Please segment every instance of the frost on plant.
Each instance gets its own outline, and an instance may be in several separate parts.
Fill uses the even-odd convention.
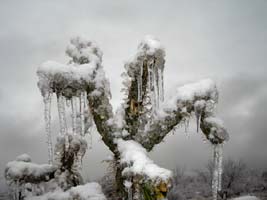
[[[130,200],[153,199],[164,199],[171,185],[171,171],[160,167],[148,157],[148,152],[152,150],[154,146],[162,142],[166,135],[174,130],[177,125],[189,122],[190,117],[194,114],[197,122],[197,132],[201,131],[214,147],[214,159],[213,198],[217,199],[217,193],[221,188],[222,143],[228,140],[228,134],[221,120],[216,117],[214,112],[218,99],[218,92],[215,84],[212,80],[208,79],[178,87],[172,97],[164,98],[164,86],[165,50],[159,40],[152,36],[146,36],[139,44],[135,55],[125,63],[125,71],[123,75],[123,91],[125,95],[124,101],[114,114],[110,102],[111,95],[108,80],[105,75],[104,68],[102,64],[102,52],[95,43],[81,37],[76,37],[71,40],[66,53],[71,59],[66,65],[53,61],[48,61],[40,65],[37,71],[38,79],[38,85],[44,100],[44,114],[48,148],[48,159],[49,165],[38,165],[30,162],[27,157],[8,163],[6,170],[6,178],[10,185],[16,185],[16,190],[24,191],[25,187],[32,187],[32,193],[33,199],[38,199],[37,194],[42,199],[94,199],[86,185],[82,185],[83,181],[81,176],[82,160],[87,148],[87,143],[85,136],[94,126],[105,144],[113,154],[116,192],[117,197]],[[59,133],[54,133],[51,129],[52,116],[51,105],[52,100],[56,102],[57,108],[57,116],[59,123]],[[52,134],[58,135],[54,150],[52,146]],[[100,195],[95,198],[101,200],[105,198]],[[24,174],[23,169],[27,169],[28,174]],[[18,175],[12,173],[22,170]]]

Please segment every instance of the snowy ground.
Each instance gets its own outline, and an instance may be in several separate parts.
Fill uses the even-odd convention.
[[[260,199],[254,196],[243,196],[241,197],[235,198],[232,200],[260,200]]]

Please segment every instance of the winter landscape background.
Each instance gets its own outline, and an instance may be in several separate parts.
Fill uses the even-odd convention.
[[[144,35],[151,34],[160,39],[166,50],[165,86],[167,95],[172,93],[174,87],[184,83],[210,77],[216,81],[220,92],[220,99],[218,109],[219,116],[224,120],[230,134],[231,140],[225,145],[224,156],[237,160],[242,159],[250,168],[262,170],[267,169],[266,124],[267,77],[266,72],[267,12],[267,2],[263,0],[251,1],[180,1],[88,1],[8,1],[2,0],[0,8],[0,22],[1,26],[0,39],[0,64],[1,68],[0,81],[0,125],[1,129],[0,152],[1,190],[5,190],[2,176],[5,164],[21,153],[29,153],[35,162],[42,163],[47,162],[47,147],[45,141],[44,125],[42,112],[43,108],[42,99],[36,84],[37,80],[36,69],[42,62],[50,59],[65,63],[66,59],[64,51],[70,37],[79,34],[96,41],[104,52],[103,63],[111,85],[111,90],[113,95],[112,103],[116,108],[120,103],[122,96],[120,92],[122,79],[120,75],[123,71],[123,63],[135,52],[137,44]],[[183,128],[179,129],[175,135],[169,135],[163,144],[159,145],[151,154],[152,158],[160,165],[170,169],[175,169],[177,165],[186,167],[191,170],[204,168],[211,156],[211,148],[209,144],[203,143],[200,134],[196,133],[195,121],[192,121],[190,130],[186,134]],[[92,149],[85,154],[83,172],[85,178],[91,180],[99,179],[106,171],[107,165],[101,161],[111,155],[102,143],[98,135],[93,133]]]

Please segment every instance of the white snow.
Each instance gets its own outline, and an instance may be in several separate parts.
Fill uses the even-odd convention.
[[[57,93],[65,89],[69,86],[74,89],[84,89],[88,84],[93,83],[97,88],[101,87],[105,87],[106,81],[105,74],[101,66],[102,57],[102,53],[95,43],[80,37],[76,37],[71,39],[71,43],[66,52],[73,60],[68,64],[63,64],[52,61],[45,62],[38,67],[37,74],[39,78],[38,85],[43,95],[47,91],[52,89],[57,91],[52,91]],[[92,73],[97,72],[96,75]],[[70,91],[64,91],[67,93]]]
[[[51,165],[47,164],[38,164],[29,162],[29,159],[24,155],[17,158],[19,160],[12,161],[7,163],[5,171],[5,175],[8,180],[23,180],[23,178],[28,177],[34,177],[38,178],[45,175],[49,174],[51,172],[55,171],[55,167]],[[24,161],[22,161],[22,159],[26,160],[26,162]]]
[[[151,35],[146,35],[139,45],[139,47],[138,48],[146,51],[147,54],[151,55],[155,54],[158,49],[163,50],[164,48],[160,42],[157,38]]]
[[[108,120],[108,123],[109,125],[114,124],[116,125],[118,129],[122,129],[126,124],[125,119],[125,111],[123,107],[121,105],[116,111],[114,117]]]
[[[26,200],[51,200],[49,199],[58,200],[73,200],[77,199],[82,200],[106,200],[106,198],[103,193],[101,187],[98,183],[92,182],[84,185],[80,185],[75,187],[73,187],[66,191],[59,190],[55,190],[57,191],[47,193],[41,196],[35,196],[26,198]]]
[[[161,107],[162,112],[158,112],[161,113],[164,117],[163,113],[164,111],[166,112],[170,112],[175,111],[180,104],[184,104],[188,102],[193,103],[196,101],[195,108],[201,108],[211,100],[215,103],[217,102],[218,94],[217,88],[216,87],[215,82],[210,79],[205,79],[194,83],[183,85],[185,86],[178,87],[176,91],[174,96],[170,97],[168,100],[164,101],[162,106]],[[157,116],[160,117],[162,116]]]
[[[44,94],[45,91],[50,90],[50,88],[54,86],[52,85],[57,85],[61,87],[62,89],[68,86],[74,86],[74,88],[84,88],[84,86],[89,84],[93,82],[93,73],[96,69],[96,65],[90,63],[88,64],[77,65],[73,64],[66,65],[52,61],[47,61],[40,66],[37,71],[37,76],[38,74],[39,80],[38,85],[43,94]]]
[[[176,91],[176,98],[183,101],[191,101],[195,99],[193,98],[200,97],[204,97],[206,96],[216,98],[217,95],[217,91],[216,86],[214,81],[210,79],[205,79],[198,82],[184,85],[185,86],[179,87]]]
[[[212,126],[209,137],[213,137],[213,135],[225,141],[229,140],[229,136],[227,132],[225,131],[223,121],[220,119],[219,118],[210,116],[210,117],[205,118],[205,122],[210,124]]]
[[[214,117],[208,117],[204,119],[206,120],[205,121],[213,125],[214,126],[222,128],[224,127],[224,124],[222,120],[218,118]]]
[[[27,154],[22,154],[18,156],[17,156],[15,160],[17,161],[30,162],[31,162],[31,157]]]
[[[117,141],[118,149],[121,154],[120,163],[123,165],[127,165],[127,167],[122,171],[123,175],[134,174],[138,174],[143,175],[147,178],[153,181],[167,180],[171,178],[172,174],[170,170],[165,169],[158,166],[148,157],[147,152],[140,144],[132,140],[128,140],[126,141],[122,139],[118,139]]]

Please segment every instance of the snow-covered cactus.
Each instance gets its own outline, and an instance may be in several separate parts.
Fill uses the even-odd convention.
[[[171,171],[160,167],[148,158],[148,152],[152,150],[155,145],[161,143],[167,134],[171,132],[178,125],[188,120],[194,112],[197,122],[197,126],[214,147],[214,159],[213,198],[217,200],[217,193],[221,188],[221,182],[222,144],[230,138],[222,123],[213,113],[218,100],[218,93],[215,83],[209,79],[204,80],[179,87],[170,98],[164,99],[164,79],[163,75],[165,64],[165,50],[158,39],[152,36],[146,36],[138,46],[136,55],[125,64],[124,81],[125,100],[114,114],[110,102],[110,93],[109,82],[105,76],[102,64],[102,53],[95,43],[81,37],[76,37],[71,40],[66,52],[70,59],[69,64],[62,64],[52,61],[45,62],[38,68],[37,73],[39,79],[38,86],[44,99],[45,107],[45,124],[48,144],[49,162],[56,166],[55,179],[64,177],[61,187],[67,189],[82,182],[78,172],[81,167],[81,161],[86,149],[86,143],[84,136],[92,125],[95,126],[103,141],[114,155],[116,185],[118,198],[131,199],[162,199],[166,197],[168,190],[171,185]],[[54,159],[51,136],[51,103],[54,95],[57,99],[57,103],[60,129],[58,136],[58,141],[56,145]],[[68,105],[71,105],[71,124],[67,124],[68,112]],[[75,184],[64,185],[63,183],[74,182]]]

